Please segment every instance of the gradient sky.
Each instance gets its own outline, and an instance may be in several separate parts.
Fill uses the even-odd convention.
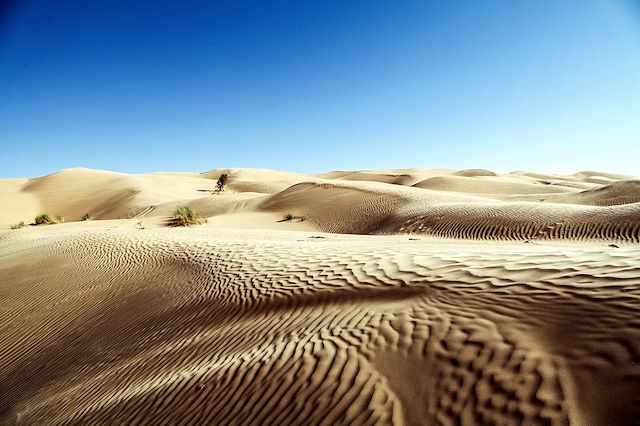
[[[30,177],[79,166],[129,172],[160,171],[204,171],[219,167],[261,167],[307,172],[347,169],[419,166],[423,167],[486,168],[499,171],[528,170],[565,173],[591,169],[640,175],[640,3],[635,0],[517,0],[243,1],[85,1],[4,1],[0,5],[0,177]]]

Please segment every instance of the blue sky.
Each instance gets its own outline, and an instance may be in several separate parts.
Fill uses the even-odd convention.
[[[246,1],[22,1],[5,1],[0,8],[0,177],[30,177],[78,166],[133,172],[168,170],[203,171],[219,167],[262,167],[306,172],[385,167],[481,167],[499,171],[528,170],[565,173],[592,169],[640,175],[640,4],[634,0],[556,0]]]

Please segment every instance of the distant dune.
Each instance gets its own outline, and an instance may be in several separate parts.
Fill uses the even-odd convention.
[[[10,179],[0,183],[0,198],[7,207],[0,214],[0,226],[8,228],[12,223],[23,221],[29,223],[38,213],[47,212],[75,222],[88,212],[98,219],[118,219],[136,217],[150,225],[158,225],[179,205],[188,205],[206,217],[215,217],[210,226],[253,228],[290,229],[292,224],[284,224],[276,219],[290,213],[306,219],[295,228],[339,233],[378,234],[410,233],[468,239],[597,239],[639,242],[640,180],[627,176],[595,172],[583,172],[567,176],[543,175],[524,172],[500,174],[485,170],[417,169],[329,172],[317,176],[261,169],[218,169],[204,173],[155,173],[135,175],[87,169],[68,169],[46,176],[33,179]],[[216,180],[223,172],[229,175],[229,181],[223,194],[211,195]]]
[[[69,169],[34,179],[0,179],[0,372],[0,424],[409,424],[530,424],[625,425],[640,420],[640,181],[637,177],[589,171],[566,176],[526,172],[498,173],[481,169],[423,169],[339,171],[310,175],[269,170],[236,168],[197,173],[153,173],[137,175],[87,169]],[[183,229],[166,226],[175,209],[188,206],[209,222]],[[30,226],[36,215],[64,216],[64,224]],[[223,193],[214,193],[216,180],[224,173],[229,177]],[[27,227],[8,229],[22,220]]]

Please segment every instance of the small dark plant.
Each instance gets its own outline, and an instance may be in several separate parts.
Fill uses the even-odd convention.
[[[207,222],[206,218],[201,217],[189,207],[183,206],[178,208],[174,211],[172,219],[170,221],[170,225],[175,226],[188,226],[201,224]]]
[[[95,218],[88,212],[84,214],[81,219],[83,221],[93,220]]]
[[[222,173],[224,174],[221,174],[218,180],[217,180],[215,192],[219,193],[224,191],[224,188],[226,184],[228,179],[228,175],[226,173]]]
[[[19,229],[25,227],[26,225],[24,221],[22,221],[16,224],[12,225],[11,224],[11,229]]]
[[[292,221],[297,219],[297,220],[301,222],[306,220],[305,216],[302,216],[294,215],[291,213],[287,213],[282,220],[279,221],[281,222]]]
[[[55,222],[48,213],[44,213],[37,216],[36,216],[34,220],[36,225],[44,225],[51,224],[55,223]]]

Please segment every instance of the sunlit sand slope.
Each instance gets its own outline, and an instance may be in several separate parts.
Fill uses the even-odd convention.
[[[414,241],[405,236],[352,236],[303,232],[229,231],[210,229],[137,229],[95,224],[68,224],[0,232],[0,424],[413,424],[594,424],[629,425],[640,417],[640,247],[633,245],[541,243]]]

